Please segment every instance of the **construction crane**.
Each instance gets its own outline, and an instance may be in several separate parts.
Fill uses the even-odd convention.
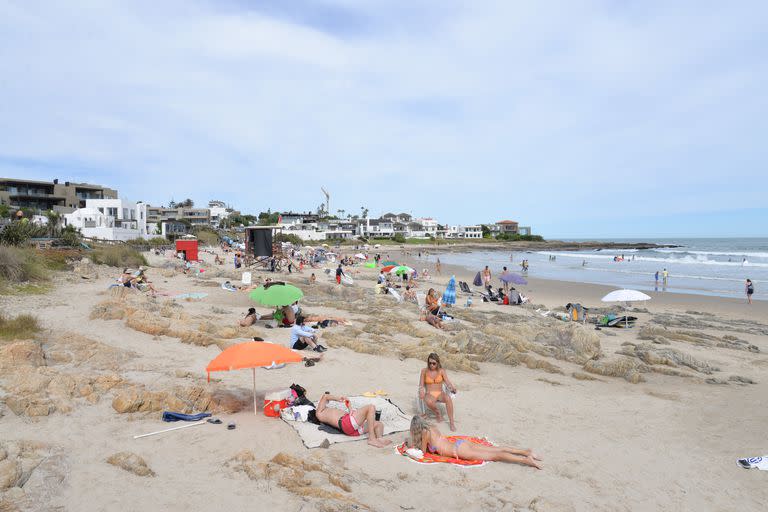
[[[321,187],[321,189],[326,198],[326,215],[330,215],[330,202],[329,204],[330,198],[330,194],[323,188],[325,187]]]

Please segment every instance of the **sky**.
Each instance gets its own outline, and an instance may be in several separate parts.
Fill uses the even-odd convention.
[[[330,191],[331,212],[360,213],[365,206],[373,217],[390,211],[435,218],[442,224],[471,224],[513,219],[547,237],[768,236],[768,93],[768,2],[584,0],[496,1],[234,0],[33,2],[0,0],[0,176],[44,180],[86,181],[118,189],[120,197],[157,205],[190,197],[200,206],[217,198],[246,213],[315,210],[324,199],[320,186]]]

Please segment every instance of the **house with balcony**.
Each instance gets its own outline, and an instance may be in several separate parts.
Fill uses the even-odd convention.
[[[71,213],[63,215],[63,226],[72,226],[80,231],[84,237],[103,240],[124,241],[140,238],[148,238],[146,214],[147,205],[141,202],[136,203],[120,199],[87,199],[85,207],[76,209]]]
[[[479,225],[471,225],[469,226],[458,226],[458,238],[471,239],[482,239],[482,227]]]
[[[94,199],[118,199],[118,194],[116,190],[93,184],[68,182],[61,183],[56,178],[52,182],[27,180],[10,178],[0,178],[0,203],[15,208],[30,208],[37,211],[53,211],[64,214],[72,212],[79,208],[85,208],[87,200]]]
[[[211,223],[210,210],[206,208],[193,208],[181,207],[171,208],[147,206],[146,210],[147,222],[151,234],[160,234],[165,237],[168,234],[176,235],[188,233],[191,228],[196,227],[208,227]]]

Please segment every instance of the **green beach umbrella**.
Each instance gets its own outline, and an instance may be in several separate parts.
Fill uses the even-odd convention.
[[[267,285],[267,287],[261,286],[253,290],[248,296],[254,301],[269,306],[283,306],[292,304],[303,297],[303,292],[298,288],[292,285],[283,283],[277,283],[275,284]]]
[[[373,262],[368,263],[364,264],[365,267],[370,268],[376,268],[376,264]]]
[[[388,266],[392,265],[396,266],[400,265],[396,262],[392,261],[387,261],[383,263],[382,262],[382,266]]]
[[[409,274],[413,272],[415,270],[407,266],[397,266],[390,270],[389,272],[397,275],[401,275],[405,273]]]

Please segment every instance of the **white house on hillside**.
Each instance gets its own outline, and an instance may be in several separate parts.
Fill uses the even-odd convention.
[[[106,240],[120,240],[125,241],[138,238],[147,238],[146,204],[141,202],[136,203],[120,199],[87,199],[85,208],[80,208],[69,214],[64,215],[63,226],[72,226],[79,230],[84,237]]]

